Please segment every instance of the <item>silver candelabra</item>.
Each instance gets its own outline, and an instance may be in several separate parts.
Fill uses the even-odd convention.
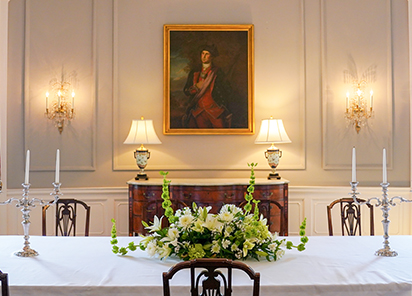
[[[383,237],[385,241],[383,243],[384,247],[376,251],[375,255],[379,256],[392,257],[399,255],[395,250],[391,250],[389,244],[389,238],[388,231],[390,220],[388,219],[389,215],[390,206],[396,206],[395,200],[399,200],[399,202],[412,202],[412,200],[408,200],[402,197],[397,196],[390,198],[388,196],[388,190],[389,184],[388,182],[384,182],[380,184],[382,188],[382,198],[374,197],[368,199],[364,202],[359,202],[357,198],[360,192],[357,192],[357,188],[358,182],[351,181],[351,188],[352,192],[350,193],[355,203],[359,205],[367,204],[371,204],[377,207],[381,206],[381,209],[383,213],[383,221],[382,219],[384,233]]]
[[[54,200],[50,202],[46,202],[43,200],[36,198],[29,199],[29,192],[30,184],[23,183],[23,193],[21,199],[15,198],[10,198],[4,202],[0,202],[0,205],[9,204],[16,201],[16,207],[21,209],[23,219],[22,223],[24,234],[24,246],[22,250],[14,253],[16,256],[23,257],[30,257],[37,256],[38,252],[31,248],[30,247],[29,236],[30,218],[30,214],[31,208],[35,207],[37,202],[41,206],[49,204],[53,204],[57,202],[61,194],[60,189],[61,183],[52,183],[54,187],[53,191],[49,194],[54,196]]]

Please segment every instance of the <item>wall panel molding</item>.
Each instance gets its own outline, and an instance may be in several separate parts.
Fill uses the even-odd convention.
[[[8,45],[8,0],[0,0],[0,103],[2,107],[0,109],[0,179],[3,184],[3,192],[7,191],[7,118],[7,67]],[[3,223],[0,223],[0,233],[6,231],[7,224]],[[6,217],[6,209],[1,206],[0,211],[0,217]],[[0,200],[2,200],[2,196],[0,193]]]
[[[351,164],[351,147],[356,146],[358,168],[376,170],[382,166],[382,149],[386,148],[388,152],[388,169],[393,169],[393,85],[392,78],[393,74],[392,55],[392,0],[378,2],[370,0],[360,2],[351,0],[345,3],[338,1],[327,1],[321,0],[321,6],[322,90],[322,124],[323,168],[327,170],[340,170],[349,169]],[[352,85],[345,82],[345,77],[351,77],[357,80],[368,79],[367,92],[373,88],[374,96],[374,117],[368,120],[368,124],[362,127],[358,135],[353,126],[348,124],[344,117],[346,92],[350,90]],[[375,11],[386,18],[376,18],[369,12],[372,4]],[[357,6],[356,13],[347,13],[346,9]]]
[[[170,17],[166,16],[160,21],[152,18],[151,23],[156,29],[146,28],[144,10],[157,10],[157,6],[168,5],[167,1],[135,4],[131,10],[128,2],[114,0],[113,77],[113,171],[128,171],[137,169],[132,151],[138,147],[122,144],[129,129],[131,121],[142,116],[153,119],[156,131],[163,144],[149,146],[152,156],[147,167],[148,170],[186,171],[217,170],[222,171],[247,170],[247,162],[256,161],[262,164],[259,170],[268,165],[264,155],[265,146],[254,144],[255,135],[251,136],[203,135],[162,135],[161,130],[163,123],[163,60],[151,60],[149,67],[147,61],[143,60],[151,45],[151,55],[163,56],[162,33],[163,25],[169,23]],[[305,47],[304,0],[295,0],[281,7],[294,16],[288,18],[296,29],[294,35],[275,26],[275,31],[265,23],[253,22],[258,30],[255,35],[255,105],[256,131],[260,126],[260,120],[272,115],[282,118],[289,134],[292,138],[292,144],[280,145],[285,150],[280,170],[302,170],[306,168],[306,97],[305,80],[306,62]],[[125,32],[125,26],[141,28],[131,35]],[[181,18],[183,23],[196,23],[200,20],[193,21],[187,14]],[[148,34],[153,41],[148,44],[139,43],[139,39],[144,40]],[[228,147],[245,147],[245,149],[237,149],[237,159]],[[130,11],[135,11],[140,17],[135,17],[133,21],[128,18]],[[133,49],[136,59],[125,59]],[[273,38],[259,38],[260,34],[273,34]],[[286,42],[288,46],[279,47],[277,42]],[[141,73],[156,79],[144,84],[149,79]],[[273,73],[273,67],[279,68],[281,73]],[[295,106],[285,112],[285,106]],[[277,25],[277,20],[269,25]],[[192,149],[182,149],[183,145]],[[212,151],[217,151],[218,155],[213,155]],[[266,53],[270,48],[271,54]],[[272,82],[266,83],[267,78]]]
[[[306,232],[308,236],[328,235],[326,205],[337,198],[347,197],[350,190],[349,186],[345,187],[299,186],[289,186],[289,232],[291,236],[298,235],[300,223],[307,217],[307,227]],[[91,226],[90,231],[91,235],[99,235],[110,236],[112,218],[116,219],[118,234],[128,236],[128,188],[76,188],[68,189],[62,188],[63,197],[80,199],[91,205]],[[403,203],[391,208],[389,218],[391,222],[389,229],[389,235],[412,235],[411,219],[412,213],[412,204]],[[0,235],[7,234],[23,234],[20,209],[13,205],[3,206],[6,215],[5,222],[7,230],[0,229]],[[41,235],[41,207],[34,207],[31,212],[31,218],[30,235]],[[380,188],[376,187],[360,187],[361,198],[367,198],[381,195]],[[375,235],[383,235],[382,218],[382,213],[379,208],[375,208]],[[32,189],[29,196],[50,201],[50,189]],[[411,200],[412,196],[409,188],[390,188],[389,196],[402,196]],[[21,190],[14,189],[7,192],[7,197],[4,193],[2,198],[21,197]],[[53,229],[53,219],[48,219],[48,230]]]
[[[24,149],[31,149],[31,171],[54,171],[56,149],[61,149],[61,171],[94,171],[96,160],[96,115],[97,43],[95,30],[96,26],[96,13],[94,0],[52,1],[45,1],[44,5],[35,5],[32,0],[27,0],[25,12],[24,101]],[[49,81],[53,79],[59,79],[63,74],[67,76],[71,74],[76,77],[75,93],[75,118],[66,125],[60,135],[54,124],[44,116],[45,106],[45,94],[50,88]],[[64,26],[56,28],[49,26],[49,20],[58,18]]]

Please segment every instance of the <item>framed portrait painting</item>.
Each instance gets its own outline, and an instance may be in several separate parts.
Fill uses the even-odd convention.
[[[165,134],[254,134],[253,67],[254,66],[253,55],[254,46],[253,41],[253,25],[164,25],[164,119],[163,130]]]

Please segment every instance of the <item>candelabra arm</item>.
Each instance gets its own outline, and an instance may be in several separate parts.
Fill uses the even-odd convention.
[[[3,202],[0,202],[0,205],[3,205],[10,204],[14,201],[18,203],[20,203],[20,200],[16,198],[9,198],[9,199]],[[17,204],[16,206],[18,206]]]
[[[351,193],[349,193],[352,197],[355,203],[358,205],[372,204],[372,205],[376,206],[376,207],[381,205],[381,202],[379,198],[375,197],[370,198],[362,202],[358,200],[358,196],[361,193],[357,192],[357,188],[358,182],[351,182]],[[376,202],[377,203],[373,204],[370,202],[374,200],[376,200]]]
[[[400,196],[394,196],[396,197],[392,197],[388,202],[390,205],[395,206],[398,204],[394,201],[397,199],[399,200],[399,203],[406,202],[412,202],[412,200],[409,200]]]

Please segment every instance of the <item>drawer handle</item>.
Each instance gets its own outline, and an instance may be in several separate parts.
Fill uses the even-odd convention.
[[[224,193],[224,198],[229,199],[231,199],[235,197],[235,194],[233,193],[229,195],[226,193]]]
[[[192,193],[187,194],[189,195],[185,194],[183,194],[183,197],[186,199],[191,199],[192,195]]]
[[[143,193],[143,196],[148,199],[149,199],[155,196],[155,194],[153,193],[147,193],[149,194]]]
[[[263,192],[262,195],[264,198],[267,198],[273,195],[273,192]]]

